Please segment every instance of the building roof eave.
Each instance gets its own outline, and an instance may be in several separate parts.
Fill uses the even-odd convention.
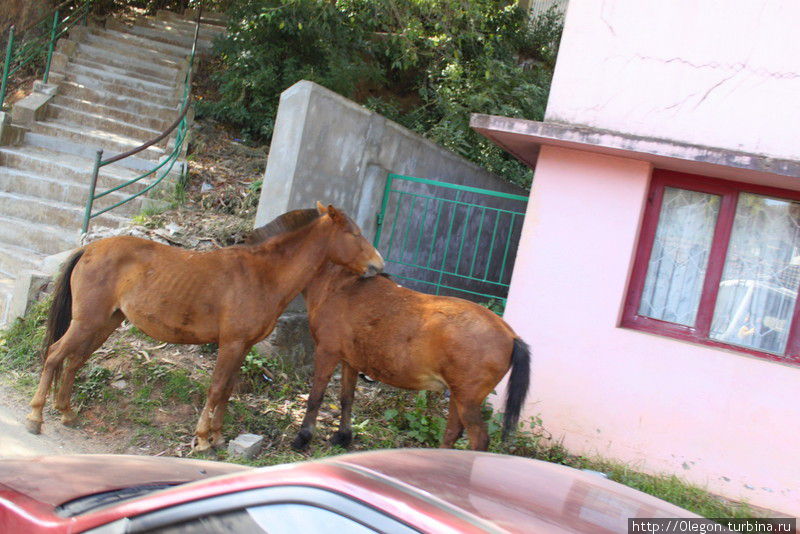
[[[691,144],[616,132],[582,125],[535,121],[482,114],[473,114],[469,124],[474,130],[503,148],[531,168],[535,168],[540,146],[554,146],[651,162],[656,167],[676,171],[750,182],[796,188],[800,187],[800,181],[794,186],[792,178],[800,178],[800,162],[786,159],[773,158],[765,155]]]

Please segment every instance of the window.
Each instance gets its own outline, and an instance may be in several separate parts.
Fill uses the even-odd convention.
[[[622,322],[623,326],[716,346],[725,346],[779,361],[800,363],[800,323],[796,304],[800,278],[800,193],[657,170],[653,178]]]
[[[208,534],[230,533],[245,534],[292,534],[303,533],[312,534],[316,533],[325,534],[332,532],[343,534],[374,534],[376,531],[351,519],[325,509],[298,503],[279,503],[252,507],[245,509],[200,517],[185,522],[154,530],[152,534]]]

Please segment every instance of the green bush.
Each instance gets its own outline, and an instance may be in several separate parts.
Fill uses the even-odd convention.
[[[561,24],[560,19],[553,11],[531,23],[515,2],[500,0],[285,0],[234,0],[230,11],[228,36],[217,45],[222,65],[212,76],[219,85],[220,100],[201,102],[198,109],[202,113],[239,126],[248,140],[265,141],[271,136],[280,93],[302,78],[314,81],[363,104],[522,186],[530,185],[530,171],[493,144],[468,128],[470,113],[485,113],[539,120],[543,117]]]

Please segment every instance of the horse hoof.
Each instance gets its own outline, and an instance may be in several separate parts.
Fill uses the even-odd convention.
[[[225,446],[226,442],[224,438],[220,433],[219,435],[215,435],[211,440],[211,447],[215,448],[221,448]]]
[[[330,440],[331,445],[339,446],[343,448],[347,448],[351,444],[352,440],[352,431],[349,430],[345,431],[338,431],[334,433]]]
[[[311,432],[307,430],[301,430],[292,442],[291,445],[292,449],[299,451],[303,451],[307,449],[312,436]]]
[[[61,421],[63,425],[69,427],[73,427],[77,426],[78,417],[76,413],[62,415]]]
[[[193,452],[205,452],[211,449],[211,443],[207,439],[203,438],[196,438],[196,441],[193,443],[192,448]]]
[[[42,421],[35,421],[27,418],[26,423],[26,428],[29,433],[37,435],[41,433]]]

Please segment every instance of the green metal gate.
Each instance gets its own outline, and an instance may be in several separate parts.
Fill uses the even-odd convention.
[[[491,305],[494,310],[503,312],[528,197],[520,195],[389,173],[382,201],[374,244],[384,256],[389,274],[406,281],[404,285],[429,293],[452,295]]]

